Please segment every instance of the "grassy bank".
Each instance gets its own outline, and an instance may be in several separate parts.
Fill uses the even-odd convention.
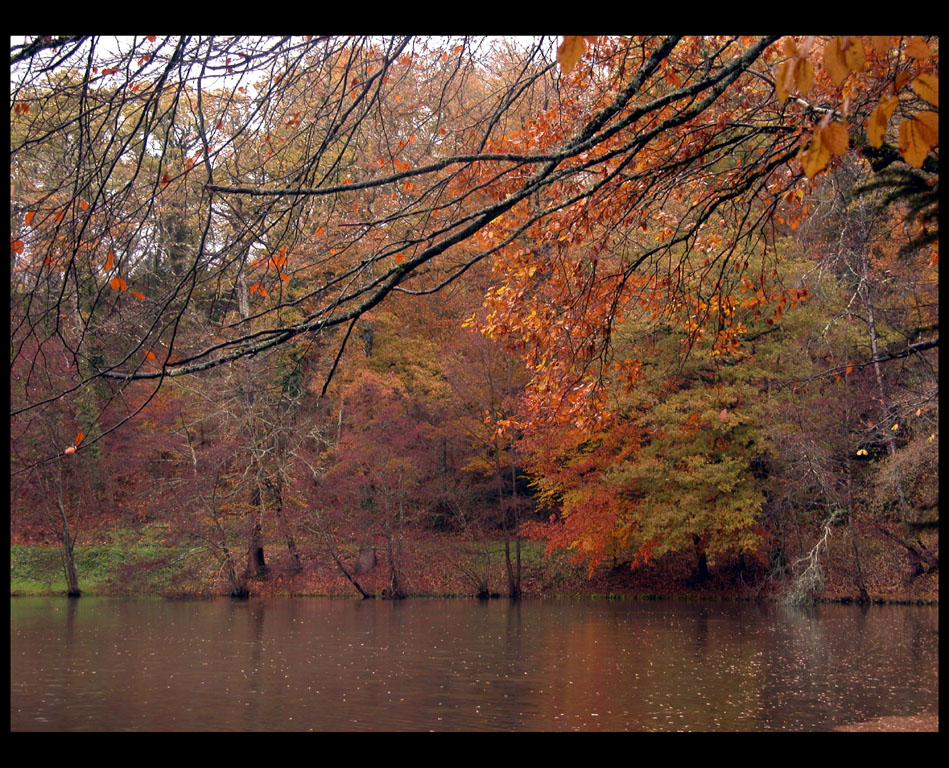
[[[711,578],[696,584],[691,575],[691,559],[671,556],[633,572],[628,566],[598,569],[593,575],[562,552],[547,557],[543,543],[524,541],[521,546],[522,591],[526,597],[597,597],[639,599],[745,599],[777,597],[784,585],[772,582],[766,573],[741,571],[724,562],[713,567]],[[77,544],[76,555],[81,589],[84,595],[121,596],[131,595],[202,596],[226,595],[230,591],[216,553],[195,543],[187,545],[168,544],[157,530],[146,532],[124,529],[100,534],[94,542]],[[410,596],[474,596],[483,588],[492,595],[508,595],[508,578],[503,541],[468,541],[430,533],[405,539],[403,555],[403,582]],[[248,583],[252,596],[316,595],[358,597],[357,592],[319,542],[302,540],[297,543],[304,570],[295,571],[283,541],[266,541],[268,576]],[[873,602],[938,602],[938,570],[909,581],[900,575],[899,553],[880,546],[875,550],[865,545],[865,579]],[[65,580],[58,546],[16,543],[11,546],[11,595],[64,595]],[[390,575],[384,547],[378,544],[376,565],[356,574],[357,545],[340,542],[339,553],[365,590],[379,596],[388,585]],[[856,596],[845,552],[832,552],[826,565],[823,599],[846,602]]]

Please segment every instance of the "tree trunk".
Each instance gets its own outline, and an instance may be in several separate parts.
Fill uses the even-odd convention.
[[[692,584],[700,584],[708,580],[710,575],[708,568],[707,554],[704,549],[700,544],[700,536],[693,534],[694,547],[697,560],[691,579]]]
[[[291,560],[291,571],[294,573],[300,573],[303,569],[302,562],[297,547],[293,533],[282,507],[282,490],[279,482],[275,485],[268,482],[268,489],[271,495],[278,521],[283,530],[287,547]]]
[[[515,534],[514,539],[514,559],[512,563],[511,550],[511,537],[507,531],[505,533],[505,560],[508,582],[508,589],[509,597],[513,600],[517,600],[522,596],[521,577],[521,544],[520,537]]]
[[[70,531],[63,498],[61,484],[57,494],[57,504],[60,516],[61,526],[59,534],[62,560],[67,588],[67,595],[72,598],[77,598],[81,596],[81,591],[79,587],[78,572],[76,565],[74,552],[75,540]]]
[[[857,539],[852,518],[848,516],[848,529],[850,540],[854,572],[854,582],[858,592],[857,602],[862,605],[869,604],[870,600],[864,579],[857,543]]]
[[[253,525],[248,548],[248,558],[246,576],[249,580],[266,578],[268,571],[265,559],[262,537],[262,525],[263,509],[259,489],[255,488],[253,493],[254,515]]]

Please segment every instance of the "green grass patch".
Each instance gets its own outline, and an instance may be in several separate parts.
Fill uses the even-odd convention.
[[[195,573],[196,558],[191,556],[189,548],[171,547],[123,532],[119,532],[110,542],[76,546],[75,554],[80,590],[87,595],[130,594],[161,594],[173,591],[201,590],[200,576]],[[17,596],[63,594],[67,590],[59,546],[47,546],[11,545],[11,594]]]

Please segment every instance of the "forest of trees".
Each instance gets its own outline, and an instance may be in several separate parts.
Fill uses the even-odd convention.
[[[269,576],[277,551],[284,570],[303,572],[313,551],[332,561],[362,594],[356,552],[386,568],[386,598],[409,594],[402,547],[408,534],[489,539],[503,547],[508,595],[522,593],[521,541],[535,538],[569,552],[590,569],[645,567],[671,557],[687,558],[697,582],[726,562],[784,585],[786,598],[804,601],[818,596],[829,533],[847,535],[854,593],[867,600],[866,541],[900,552],[907,581],[938,569],[938,43],[936,37],[261,37],[11,37],[11,530],[14,541],[57,542],[70,595],[82,592],[73,551],[85,530],[161,522],[170,543],[190,542],[220,567],[226,591],[245,596]]]

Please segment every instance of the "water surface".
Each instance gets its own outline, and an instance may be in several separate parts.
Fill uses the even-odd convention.
[[[938,613],[936,607],[830,605],[804,610],[746,603],[595,601],[496,601],[413,599],[399,602],[314,598],[191,601],[79,598],[11,598],[11,728],[15,731],[430,731],[602,731],[825,731],[836,725],[886,717],[938,711]]]

